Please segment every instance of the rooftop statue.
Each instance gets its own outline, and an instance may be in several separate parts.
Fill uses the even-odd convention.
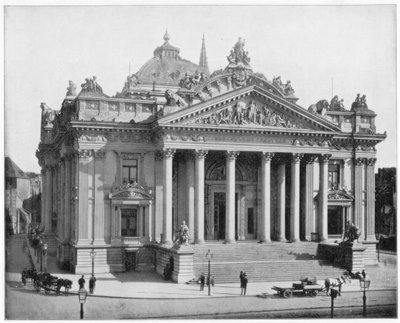
[[[73,81],[70,80],[69,83],[69,87],[68,85],[66,96],[74,96],[78,95],[76,93],[76,86]]]
[[[360,94],[357,94],[355,101],[352,104],[351,109],[353,110],[355,108],[368,108],[368,106],[366,102],[366,95],[362,95],[360,98]]]
[[[177,106],[183,108],[187,106],[186,102],[177,94],[171,90],[166,90],[165,95],[165,97],[167,101],[166,105],[169,106]]]
[[[338,97],[338,95],[335,95],[330,102],[329,109],[331,111],[345,111],[344,105],[344,101],[343,99],[339,100]]]
[[[227,58],[230,64],[234,64],[236,65],[240,63],[241,63],[245,65],[249,65],[250,59],[247,51],[244,51],[245,41],[240,36],[238,40],[238,41],[234,46],[230,53],[230,54]]]
[[[197,70],[196,70],[194,75],[190,75],[187,73],[185,73],[185,76],[180,80],[179,85],[180,87],[185,88],[190,90],[191,89],[199,84],[205,80],[205,78],[204,73],[201,73]]]
[[[56,112],[57,111],[55,111],[49,107],[48,107],[46,103],[41,103],[42,115],[42,125],[47,126],[52,126],[54,119],[55,121]]]
[[[311,105],[308,109],[308,111],[314,114],[316,114],[325,115],[328,108],[329,108],[329,104],[327,100],[320,100],[315,104]]]
[[[294,90],[291,85],[291,81],[287,81],[286,85],[285,86],[284,91],[286,95],[292,95],[294,94]]]
[[[86,78],[84,83],[81,85],[82,89],[82,90],[90,92],[99,93],[103,94],[103,91],[101,87],[97,82],[96,80],[96,76],[94,76],[90,79]]]

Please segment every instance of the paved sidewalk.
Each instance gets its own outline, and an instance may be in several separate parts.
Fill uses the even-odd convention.
[[[141,272],[129,272],[121,273],[95,274],[97,280],[94,296],[159,299],[172,298],[199,298],[208,297],[208,290],[206,285],[204,291],[200,291],[200,286],[196,284],[178,284],[163,280],[162,277],[155,273]],[[367,267],[367,273],[371,281],[370,290],[393,289],[397,289],[397,256],[380,253],[380,265]],[[270,288],[274,286],[285,287],[291,287],[293,282],[250,282],[248,283],[247,295],[252,296],[264,294],[273,296],[276,292]],[[72,280],[73,284],[70,292],[75,293],[79,290],[77,282],[81,275],[75,275],[61,270],[57,267],[55,257],[48,256],[48,271],[52,274],[60,278],[66,278]],[[235,297],[240,295],[239,280],[237,283],[223,284],[217,284],[211,289],[212,297]],[[342,292],[360,291],[359,280],[352,280],[352,282],[342,286]],[[20,281],[20,273],[7,273],[7,281]],[[85,287],[88,289],[88,283],[90,278],[90,274],[85,275],[86,283]],[[324,285],[324,281],[319,279],[318,284]]]

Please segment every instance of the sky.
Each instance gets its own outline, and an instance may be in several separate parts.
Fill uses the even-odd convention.
[[[192,5],[184,6],[38,6],[8,6],[4,8],[5,58],[5,117],[4,121],[5,139],[5,155],[11,157],[23,171],[41,172],[35,154],[40,138],[41,101],[54,109],[60,109],[70,79],[76,84],[78,90],[85,79],[95,75],[104,92],[111,96],[122,90],[131,64],[131,72],[136,73],[146,61],[152,58],[154,49],[162,44],[166,28],[170,36],[170,43],[179,48],[181,57],[198,64],[202,38],[204,33],[209,67],[211,71],[228,66],[227,56],[239,37],[244,38],[254,72],[261,72],[270,80],[279,74],[283,81],[290,80],[298,98],[298,104],[306,108],[322,99],[331,100],[332,94],[344,99],[345,107],[349,109],[357,93],[366,94],[368,107],[377,113],[376,124],[378,133],[387,132],[387,139],[377,146],[377,160],[376,168],[396,166],[397,143],[396,76],[396,9],[395,5],[268,6],[252,5],[196,6]]]

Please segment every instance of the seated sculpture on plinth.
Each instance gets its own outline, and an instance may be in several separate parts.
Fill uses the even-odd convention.
[[[176,236],[174,242],[174,244],[179,245],[188,245],[189,239],[189,229],[184,220],[178,230],[176,232]]]

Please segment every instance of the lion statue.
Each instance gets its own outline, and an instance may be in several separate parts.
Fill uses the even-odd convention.
[[[326,115],[325,114],[329,107],[329,104],[327,100],[321,100],[316,103],[317,104],[312,104],[308,109],[308,111],[314,114]]]

